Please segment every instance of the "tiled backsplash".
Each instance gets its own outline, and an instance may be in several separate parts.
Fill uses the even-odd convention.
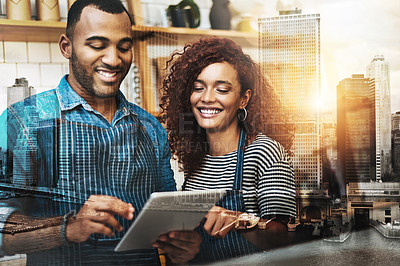
[[[1,75],[0,82],[0,88],[3,94],[8,87],[14,84],[16,78],[25,77],[29,81],[29,85],[34,87],[38,93],[39,92],[53,88],[57,86],[61,77],[66,73],[68,73],[68,61],[63,57],[59,51],[57,43],[27,42],[0,42],[0,71]],[[5,106],[0,106],[1,111],[5,109]]]

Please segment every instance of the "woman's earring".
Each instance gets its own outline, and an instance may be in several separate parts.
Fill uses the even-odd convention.
[[[243,122],[244,121],[246,120],[247,116],[247,110],[244,108],[239,110],[243,110],[243,113],[239,111],[238,115],[238,119]]]

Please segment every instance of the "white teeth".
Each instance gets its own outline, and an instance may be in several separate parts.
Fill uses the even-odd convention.
[[[200,109],[200,112],[204,114],[216,114],[222,111],[219,110],[217,109]]]
[[[97,72],[105,77],[109,78],[114,76],[117,74],[115,72],[111,73],[109,72],[99,71]]]

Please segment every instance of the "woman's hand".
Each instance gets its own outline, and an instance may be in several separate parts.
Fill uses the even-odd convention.
[[[205,230],[209,235],[220,238],[224,238],[228,233],[230,231],[235,228],[235,223],[241,213],[241,212],[234,211],[228,210],[222,207],[214,206],[208,213],[205,217],[206,221],[204,225]]]

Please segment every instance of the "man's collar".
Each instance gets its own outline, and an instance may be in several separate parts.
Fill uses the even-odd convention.
[[[90,110],[93,110],[87,102],[74,91],[67,81],[67,79],[68,75],[65,75],[61,80],[56,91],[59,100],[60,106],[61,111],[67,111],[72,109],[79,105],[82,105],[85,109],[90,108]]]
[[[61,80],[56,91],[60,105],[61,111],[66,111],[71,110],[80,105],[88,111],[95,111],[84,99],[75,92],[69,84],[67,80],[68,75],[65,75]],[[118,107],[117,112],[120,110],[128,110],[131,114],[136,114],[132,107],[126,99],[120,90],[117,96],[117,101]]]

